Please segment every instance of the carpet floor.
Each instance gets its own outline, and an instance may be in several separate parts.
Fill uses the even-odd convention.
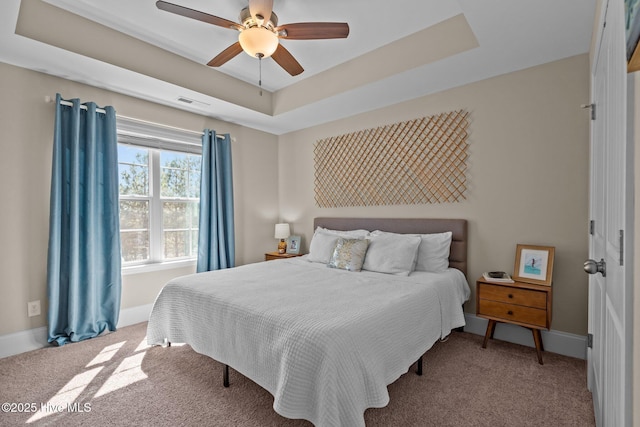
[[[164,348],[146,346],[146,323],[140,323],[94,339],[61,347],[51,347],[0,359],[0,403],[4,403],[0,417],[0,426],[312,426],[308,421],[286,419],[273,411],[273,396],[250,380],[230,369],[231,388],[222,388],[222,364],[195,352],[187,345]],[[493,339],[485,350],[481,348],[483,337],[454,331],[447,341],[438,343],[424,356],[424,376],[415,375],[415,366],[389,386],[390,402],[385,408],[369,408],[365,413],[366,426],[595,426],[591,394],[586,387],[586,361],[544,352],[544,365],[538,365],[534,349]]]

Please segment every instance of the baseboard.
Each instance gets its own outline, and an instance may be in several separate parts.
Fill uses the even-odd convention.
[[[47,338],[47,327],[36,328],[0,336],[0,358],[3,358],[22,353],[43,348],[49,345]],[[148,320],[153,304],[133,307],[121,310],[117,327],[119,328],[146,321]]]
[[[42,348],[48,345],[47,338],[47,328],[45,327],[36,328],[0,336],[0,358],[4,358],[10,356]]]
[[[118,328],[124,327],[143,322],[148,321],[153,305],[154,304],[148,304],[146,305],[133,307],[121,310],[117,327]]]
[[[577,335],[555,330],[546,331],[542,330],[542,337],[544,350],[550,352],[581,359],[586,359],[586,336]],[[535,347],[530,330],[511,324],[498,323],[493,338],[531,347]],[[488,320],[481,318],[469,313],[465,313],[466,326],[464,327],[464,331],[484,336],[486,331]]]

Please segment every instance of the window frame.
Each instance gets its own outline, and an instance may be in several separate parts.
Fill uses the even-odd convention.
[[[128,145],[149,150],[148,163],[148,190],[149,194],[145,196],[131,195],[119,196],[119,200],[142,201],[149,201],[149,256],[147,260],[122,263],[122,274],[127,275],[169,269],[195,266],[197,262],[197,254],[191,257],[164,259],[163,218],[163,202],[193,201],[193,198],[175,197],[162,198],[161,193],[161,153],[165,151],[183,154],[202,156],[202,132],[189,131],[136,120],[118,117],[117,124],[117,136],[119,145]]]

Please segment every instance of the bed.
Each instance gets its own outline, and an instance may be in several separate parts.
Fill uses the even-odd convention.
[[[364,411],[371,407],[385,407],[389,401],[387,387],[417,362],[421,371],[422,355],[436,342],[464,324],[462,305],[469,297],[469,287],[466,280],[467,258],[467,221],[459,219],[402,219],[316,218],[310,254],[300,257],[250,264],[230,269],[179,277],[167,283],[156,299],[149,320],[147,338],[149,345],[164,345],[168,342],[186,343],[197,351],[225,364],[225,385],[228,385],[228,366],[251,379],[274,396],[274,411],[288,418],[309,420],[317,426],[364,426]],[[425,237],[450,232],[448,267],[441,271],[413,271],[409,274],[332,268],[317,260],[320,235],[360,229],[376,232],[378,237],[368,236],[371,259],[375,259],[374,246],[378,252],[384,239],[422,245]],[[358,241],[350,234],[339,238],[339,245]],[[412,269],[421,261],[414,259]]]

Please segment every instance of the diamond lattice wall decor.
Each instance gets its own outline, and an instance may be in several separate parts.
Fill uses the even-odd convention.
[[[315,182],[315,200],[318,207],[335,207],[358,206],[414,204],[457,202],[465,198],[466,185],[467,133],[467,112],[460,110],[328,138],[317,141],[314,148]]]

